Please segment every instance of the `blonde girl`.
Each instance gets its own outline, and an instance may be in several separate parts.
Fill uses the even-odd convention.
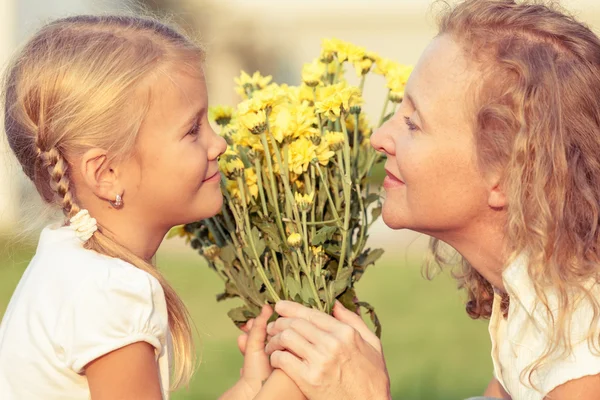
[[[22,49],[8,69],[4,90],[4,123],[8,141],[24,171],[45,201],[63,211],[66,220],[43,229],[36,253],[14,293],[0,327],[0,398],[5,399],[111,399],[167,399],[171,390],[187,383],[193,371],[195,354],[189,317],[182,300],[150,261],[170,227],[216,215],[222,206],[217,159],[225,150],[226,142],[213,131],[207,119],[208,98],[203,70],[203,50],[175,30],[152,19],[114,16],[77,16],[55,21],[42,28]],[[264,354],[265,323],[270,311],[266,307],[247,338],[244,372],[240,380],[223,398],[252,399],[271,370]]]
[[[424,52],[407,85],[404,101],[392,118],[371,137],[372,145],[387,156],[383,218],[392,229],[411,229],[434,237],[431,250],[442,264],[441,242],[448,244],[461,255],[464,267],[460,283],[468,293],[467,313],[474,318],[489,318],[494,376],[485,394],[497,398],[521,400],[591,400],[600,398],[600,60],[600,40],[589,28],[555,7],[536,2],[505,0],[467,0],[450,7],[441,17],[439,33]],[[274,337],[267,346],[273,366],[283,369],[310,399],[386,399],[391,394],[380,342],[356,315],[336,306],[335,318],[284,301],[275,308],[282,317],[267,329]]]

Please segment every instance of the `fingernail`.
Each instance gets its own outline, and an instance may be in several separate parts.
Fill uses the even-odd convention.
[[[276,311],[278,311],[282,310],[286,307],[289,302],[285,300],[280,300],[280,301],[276,303],[275,307]]]
[[[273,328],[274,323],[272,322],[268,324],[267,327],[267,332],[270,332]]]

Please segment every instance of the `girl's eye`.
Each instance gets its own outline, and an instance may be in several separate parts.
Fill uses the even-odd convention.
[[[193,136],[197,136],[199,132],[199,128],[200,126],[198,121],[196,121],[191,129],[187,133],[187,135]]]
[[[410,132],[411,131],[416,131],[419,129],[417,125],[413,123],[409,117],[404,117],[405,122]]]

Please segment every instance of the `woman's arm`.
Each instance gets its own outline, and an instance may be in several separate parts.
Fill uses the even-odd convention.
[[[545,398],[545,400],[569,400],[573,399],[584,400],[595,400],[600,398],[600,375],[592,375],[568,381],[552,390]]]
[[[159,371],[155,356],[155,348],[147,342],[137,342],[109,353],[89,363],[85,368],[85,373],[89,386],[92,400],[162,400]]]
[[[492,378],[489,384],[484,393],[484,396],[506,400],[512,400],[511,396],[507,393],[499,382],[496,378]]]

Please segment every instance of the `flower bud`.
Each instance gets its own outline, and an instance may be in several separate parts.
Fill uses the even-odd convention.
[[[303,242],[302,236],[298,233],[292,233],[287,239],[287,243],[290,247],[295,248],[300,248]]]
[[[301,212],[306,212],[310,211],[314,201],[314,192],[310,194],[304,195],[299,194],[301,193],[296,192],[295,195],[295,200],[298,207]]]
[[[234,180],[239,177],[243,176],[244,169],[244,165],[242,161],[239,157],[233,157],[225,163],[224,168],[224,172],[227,178]]]

